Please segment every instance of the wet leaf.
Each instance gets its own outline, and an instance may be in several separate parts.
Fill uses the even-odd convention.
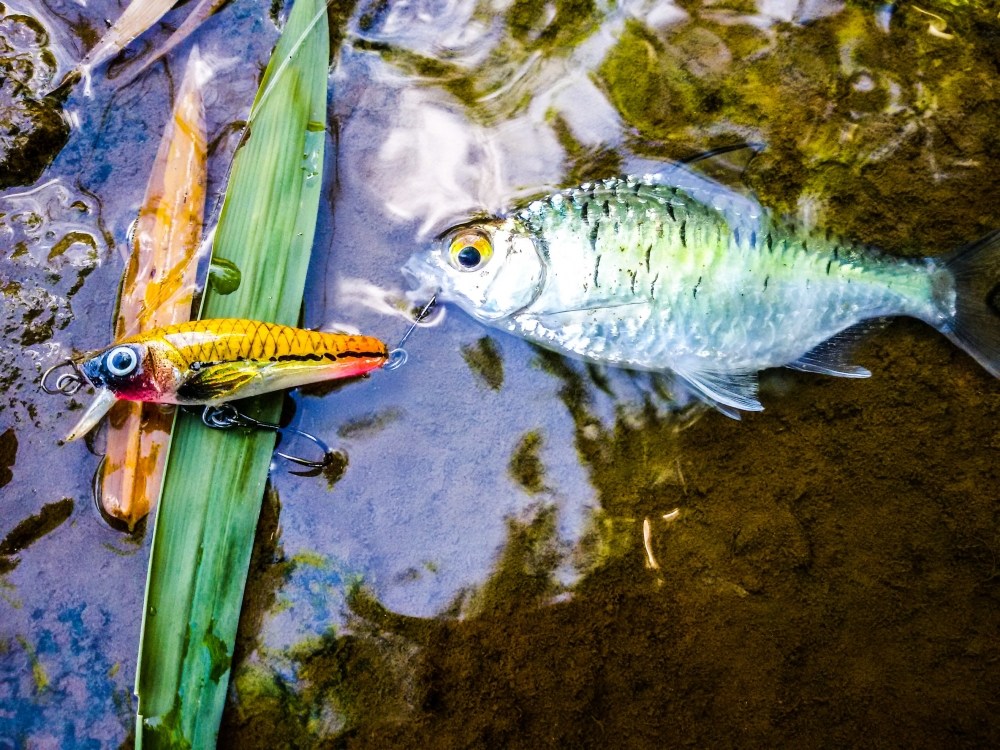
[[[133,0],[122,14],[94,47],[87,53],[83,59],[66,77],[62,85],[82,77],[89,90],[89,78],[91,71],[111,58],[163,17],[175,3],[175,0]]]
[[[129,71],[119,85],[123,87],[138,77],[151,66],[168,54],[185,40],[207,19],[230,0],[200,0],[181,24],[160,47],[141,61],[134,69]]]
[[[133,235],[133,250],[125,273],[114,338],[118,339],[156,327],[189,321],[196,287],[207,178],[207,145],[201,89],[204,65],[195,51],[190,57],[173,112],[173,120],[164,133]],[[106,513],[126,523],[130,530],[149,513],[160,493],[174,413],[154,404],[122,401],[113,407],[109,421],[106,454],[101,471],[101,504]]]

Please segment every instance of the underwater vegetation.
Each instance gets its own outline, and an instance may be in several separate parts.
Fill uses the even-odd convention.
[[[865,381],[767,369],[759,382],[764,411],[735,422],[696,403],[676,401],[663,378],[570,360],[451,310],[408,338],[406,365],[349,383],[307,387],[254,413],[321,437],[339,452],[336,465],[311,478],[269,466],[274,436],[251,433],[256,507],[236,508],[232,481],[209,478],[239,435],[206,431],[192,414],[183,428],[208,443],[188,443],[184,471],[168,482],[169,522],[225,571],[248,568],[246,587],[220,574],[234,605],[185,641],[179,629],[145,630],[142,703],[147,743],[180,730],[171,665],[185,662],[187,686],[223,713],[217,746],[369,748],[763,746],[984,747],[1000,743],[995,696],[1000,694],[1000,512],[997,508],[1000,394],[991,375],[921,322],[899,320],[859,341],[850,360],[874,373]],[[689,165],[807,229],[821,228],[900,258],[938,257],[997,228],[1000,24],[994,4],[972,0],[909,2],[727,0],[398,3],[390,0],[330,7],[331,68],[319,67],[325,108],[303,128],[326,148],[325,168],[310,178],[318,203],[315,241],[295,277],[305,294],[283,297],[282,323],[320,331],[344,324],[393,343],[409,323],[350,294],[365,281],[398,302],[405,260],[455,223],[503,213],[533,197],[626,172],[635,161],[675,160],[744,142],[756,148]],[[0,357],[0,746],[127,747],[135,742],[135,660],[144,613],[158,619],[188,594],[144,603],[142,589],[156,529],[141,525],[128,537],[103,525],[91,501],[101,439],[54,445],[88,400],[41,395],[37,377],[71,350],[101,351],[113,340],[111,302],[125,266],[126,229],[136,215],[191,42],[217,67],[206,101],[209,215],[218,201],[260,76],[295,3],[232,0],[170,54],[123,83],[193,13],[185,3],[92,75],[93,99],[75,87],[61,103],[62,143],[28,148],[18,180],[0,194]],[[5,5],[1,37],[38,71],[1,110],[54,105],[44,94],[97,43],[121,4],[100,1],[51,13],[49,4]],[[265,296],[285,276],[226,253],[243,274],[238,288],[208,306],[216,318],[251,291]],[[230,222],[229,247],[246,243],[248,214]],[[230,532],[255,545],[234,566]],[[213,504],[190,503],[207,485]]]

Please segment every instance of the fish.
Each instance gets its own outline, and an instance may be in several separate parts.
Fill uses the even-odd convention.
[[[994,377],[1000,377],[1000,231],[942,257],[900,258],[781,220],[753,198],[679,165],[652,174],[607,178],[554,192],[523,203],[500,215],[472,218],[441,233],[430,246],[413,253],[401,270],[415,284],[411,295],[433,289],[440,301],[455,305],[480,322],[570,357],[627,369],[670,373],[693,394],[734,419],[742,412],[764,410],[758,396],[759,371],[780,367],[851,378],[870,377],[870,371],[850,362],[850,348],[865,326],[891,316],[911,316],[929,323],[972,356]]]
[[[313,331],[257,321],[240,319],[205,319],[156,328],[123,339],[84,358],[76,367],[83,378],[98,391],[96,397],[65,441],[75,440],[90,431],[117,400],[183,405],[216,405],[265,393],[328,380],[362,375],[385,364],[389,355],[385,343],[374,337]]]

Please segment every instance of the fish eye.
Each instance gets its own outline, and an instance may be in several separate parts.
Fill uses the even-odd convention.
[[[139,362],[139,358],[134,349],[128,346],[118,346],[111,350],[106,357],[105,364],[108,371],[112,376],[120,377],[129,375],[135,370]]]
[[[474,271],[480,269],[492,258],[493,248],[489,238],[483,233],[476,231],[466,231],[457,235],[452,241],[449,247],[449,261],[453,267],[461,271]]]
[[[458,252],[456,259],[460,265],[467,268],[471,268],[477,266],[481,260],[481,252],[473,246],[467,245]]]

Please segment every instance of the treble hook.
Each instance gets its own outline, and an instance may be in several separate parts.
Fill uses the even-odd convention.
[[[61,394],[67,396],[73,396],[86,382],[75,360],[67,359],[48,368],[41,376],[40,385],[45,392],[51,394]],[[58,376],[54,386],[48,385],[47,380],[54,371],[68,366],[72,368],[74,372],[67,372]]]
[[[389,352],[389,356],[387,362],[383,365],[383,369],[390,370],[396,369],[404,364],[408,360],[408,355],[403,345],[416,328],[429,314],[436,302],[437,292],[435,292],[421,310],[417,314],[414,320],[399,341],[396,347]]]
[[[308,468],[312,472],[293,472],[307,477],[317,474],[330,464],[336,454],[319,438],[302,430],[259,421],[240,411],[231,404],[205,405],[201,415],[202,422],[210,428],[224,430],[239,427],[271,431],[283,438],[286,432],[293,433],[313,443],[322,453],[323,458],[319,461],[309,459],[276,450],[276,455],[292,463]]]

